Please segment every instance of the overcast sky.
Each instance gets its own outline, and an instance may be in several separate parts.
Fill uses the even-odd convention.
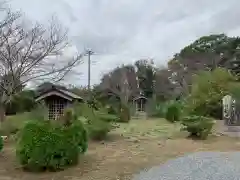
[[[114,67],[123,63],[130,63],[142,58],[154,58],[156,65],[166,64],[169,59],[182,48],[203,35],[207,35],[215,33],[225,33],[232,36],[238,36],[240,33],[240,0],[11,0],[11,5],[14,10],[22,10],[29,19],[36,20],[44,22],[54,14],[58,16],[61,21],[70,31],[69,35],[72,41],[73,46],[80,52],[85,48],[90,48],[97,53],[92,58],[94,64],[92,67],[92,83],[97,83],[102,73],[108,71]],[[85,85],[87,82],[87,67],[86,64],[79,66],[79,71],[83,72],[83,76],[72,79],[68,83],[73,83],[79,85]]]

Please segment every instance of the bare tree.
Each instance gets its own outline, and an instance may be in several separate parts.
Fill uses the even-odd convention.
[[[158,69],[155,74],[155,82],[154,91],[157,97],[162,100],[168,100],[174,97],[178,96],[177,87],[171,80],[170,78],[171,76],[171,72],[166,68],[160,68],[162,69]]]
[[[0,24],[0,96],[0,120],[3,120],[4,110],[5,104],[9,102],[12,96],[18,92],[20,87],[35,80],[55,81],[62,80],[65,75],[71,71],[73,67],[79,63],[83,54],[78,55],[75,57],[67,58],[63,58],[64,51],[68,46],[67,31],[53,18],[48,27],[44,27],[43,25],[36,23],[34,26],[30,27],[25,26],[23,22],[21,13],[13,13],[6,9],[6,16]]]
[[[136,94],[138,90],[137,84],[136,73],[134,69],[134,67],[127,66],[123,66],[115,69],[110,73],[105,75],[104,76],[102,80],[101,86],[103,90],[116,97],[120,99],[121,104],[126,105],[129,103],[130,98]]]

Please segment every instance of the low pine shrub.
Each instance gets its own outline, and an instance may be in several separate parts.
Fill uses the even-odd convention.
[[[32,171],[42,171],[47,170],[52,171],[63,170],[68,166],[78,164],[79,155],[85,153],[87,149],[87,133],[81,121],[74,121],[71,125],[67,126],[63,126],[62,124],[57,125],[56,123],[47,122],[41,121],[43,122],[30,122],[25,125],[20,134],[20,135],[16,150],[16,154],[19,161],[23,168]]]
[[[119,117],[115,116],[117,115],[109,114],[102,112],[97,111],[96,113],[95,111],[96,116],[101,120],[107,122],[115,122],[119,121]]]
[[[182,122],[181,123],[183,126],[182,130],[187,131],[189,132],[191,137],[193,137],[201,139],[206,139],[211,132],[212,129],[214,124],[214,120],[210,118],[201,116],[193,115],[191,116],[187,116],[182,118]]]

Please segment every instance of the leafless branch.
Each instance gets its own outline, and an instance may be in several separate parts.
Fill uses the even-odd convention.
[[[123,66],[115,69],[110,73],[105,75],[102,80],[102,84],[101,85],[103,90],[107,91],[120,99],[121,103],[128,103],[130,99],[136,92],[138,88],[137,89],[136,74],[134,68]]]
[[[37,23],[31,27],[26,26],[24,25],[21,13],[13,13],[7,9],[5,19],[0,22],[0,81],[1,79],[0,88],[0,93],[6,95],[4,101],[2,98],[1,103],[8,100],[8,97],[16,93],[19,88],[30,81],[44,79],[50,79],[55,81],[62,80],[72,69],[75,66],[81,61],[83,54],[78,55],[74,57],[65,57],[64,52],[69,46],[67,36],[67,30],[60,25],[56,19],[52,19],[47,27]]]

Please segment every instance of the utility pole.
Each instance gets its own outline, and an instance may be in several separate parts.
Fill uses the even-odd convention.
[[[87,50],[86,54],[88,55],[88,90],[90,93],[90,87],[91,83],[90,85],[91,81],[91,55],[95,53],[94,52],[90,50]]]

